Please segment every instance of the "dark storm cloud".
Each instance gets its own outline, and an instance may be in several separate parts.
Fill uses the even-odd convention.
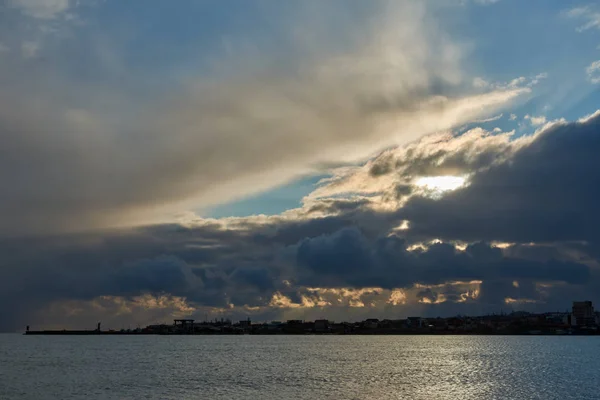
[[[172,256],[162,256],[154,259],[144,259],[131,263],[127,263],[118,269],[111,281],[118,285],[116,292],[120,291],[124,294],[137,293],[147,291],[153,293],[161,292],[174,293],[188,290],[192,283],[189,282],[190,274],[185,272],[190,269],[182,260]]]
[[[281,293],[296,305],[301,304],[308,288],[421,288],[413,294],[435,304],[422,305],[428,315],[444,315],[459,312],[485,312],[507,306],[506,299],[529,299],[527,306],[563,310],[571,300],[582,297],[597,300],[598,277],[592,267],[598,255],[598,213],[594,206],[600,182],[600,165],[595,156],[600,147],[598,127],[600,115],[585,122],[557,125],[515,149],[498,139],[487,137],[488,146],[479,149],[455,147],[434,160],[425,154],[421,162],[415,149],[412,161],[388,160],[395,168],[415,174],[427,171],[438,173],[435,166],[447,171],[450,165],[475,171],[470,186],[435,200],[413,197],[403,209],[376,212],[376,198],[337,199],[329,198],[313,200],[292,216],[254,217],[214,221],[202,220],[186,225],[168,224],[136,229],[50,237],[25,237],[0,240],[0,329],[17,329],[46,304],[67,300],[91,300],[103,295],[129,298],[150,293],[184,297],[195,305],[224,308],[235,306],[263,307],[261,313],[277,319],[280,315],[267,307],[275,293]],[[479,295],[459,304],[466,289],[448,283],[482,281]],[[446,243],[427,244],[425,249],[407,250],[416,240],[442,238]],[[390,187],[404,196],[412,195],[412,186],[396,182]],[[501,250],[488,244],[495,239],[519,243]],[[461,252],[447,240],[460,240],[471,243]],[[409,228],[390,234],[404,218],[410,220]]]
[[[128,230],[109,231],[83,235],[71,235],[48,237],[25,237],[0,240],[0,313],[4,316],[0,321],[0,329],[13,329],[36,310],[55,301],[66,300],[91,300],[99,296],[119,296],[130,297],[149,293],[157,295],[163,293],[185,297],[190,301],[204,306],[225,307],[230,303],[253,306],[264,306],[268,303],[274,291],[281,289],[283,279],[293,274],[288,271],[288,266],[277,261],[278,254],[284,252],[286,245],[296,243],[303,238],[316,236],[328,231],[332,232],[356,222],[355,217],[342,216],[309,220],[282,220],[275,218],[267,224],[242,219],[231,223],[237,227],[229,230],[217,223],[205,223],[191,227],[173,224]]]
[[[194,304],[215,307],[227,307],[230,303],[254,307],[267,305],[276,290],[298,303],[302,300],[299,291],[302,286],[317,287],[377,287],[390,288],[410,286],[417,282],[425,284],[440,284],[447,281],[479,279],[502,280],[557,280],[578,284],[589,276],[588,268],[578,264],[559,262],[535,262],[503,257],[502,253],[484,244],[471,245],[464,253],[457,252],[452,245],[437,244],[422,252],[406,252],[406,243],[402,238],[376,235],[371,214],[361,215],[351,213],[327,218],[307,230],[307,221],[281,221],[276,219],[271,223],[257,225],[247,222],[244,229],[232,230],[209,224],[193,227],[166,225],[128,231],[116,231],[100,234],[46,238],[25,238],[0,241],[0,293],[3,329],[16,329],[33,312],[54,301],[69,300],[91,300],[99,296],[122,296],[126,298],[149,293],[157,295],[165,293],[186,298]],[[375,223],[386,232],[391,225],[380,224],[384,219]]]
[[[349,203],[342,199],[342,207],[335,207],[336,214],[322,217],[312,218],[303,218],[298,220],[288,221],[278,221],[274,233],[264,236],[265,242],[292,245],[306,238],[310,238],[326,234],[330,234],[348,227],[360,227],[363,233],[370,237],[374,237],[378,236],[394,227],[398,219],[395,212],[379,212],[368,209],[361,208],[347,207]],[[360,205],[368,203],[369,202],[352,202],[350,203]],[[333,207],[330,204],[325,207]]]
[[[126,232],[107,232],[100,234],[46,238],[25,238],[1,240],[0,245],[0,299],[2,299],[0,328],[12,325],[20,314],[26,316],[45,305],[58,300],[90,300],[98,296],[134,296],[146,293],[166,293],[187,297],[207,305],[225,305],[226,301],[222,288],[228,275],[220,269],[216,270],[211,265],[223,257],[223,252],[201,244],[223,235],[208,228],[202,233],[198,230],[174,229],[173,225],[153,228]],[[230,240],[230,246],[235,246],[235,240]]]
[[[350,214],[305,220],[282,220],[275,218],[268,223],[257,224],[243,219],[236,223],[236,229],[225,229],[221,225],[208,223],[191,227],[172,224],[122,231],[112,231],[82,235],[4,239],[0,240],[0,295],[42,301],[61,298],[89,299],[102,294],[133,295],[146,292],[164,292],[196,298],[205,297],[206,293],[226,290],[244,285],[262,292],[268,291],[274,287],[273,281],[280,275],[283,266],[273,267],[279,252],[303,239],[320,235],[326,232],[334,232],[346,226],[361,225],[361,216],[365,221],[365,230],[372,221],[369,214],[365,216]]]
[[[299,244],[296,255],[298,265],[308,269],[300,272],[308,285],[318,285],[319,278],[326,277],[328,283],[335,282],[340,287],[379,287],[391,289],[399,287],[405,287],[415,283],[428,284],[440,284],[454,280],[469,281],[473,280],[494,281],[530,280],[534,281],[559,281],[575,284],[584,284],[590,277],[589,268],[582,264],[552,260],[545,262],[538,262],[504,256],[501,250],[484,243],[478,243],[468,246],[464,252],[458,251],[452,245],[443,243],[435,244],[422,251],[407,251],[405,241],[393,236],[370,241],[357,228],[347,228],[333,234],[305,240]]]
[[[274,282],[275,278],[266,268],[238,268],[231,274],[231,281],[237,286],[250,286],[256,288],[262,293],[275,290]]]
[[[411,222],[411,231],[416,234],[423,234],[445,239],[476,240],[497,240],[513,242],[599,241],[600,214],[597,209],[600,191],[600,114],[585,121],[574,123],[559,123],[543,132],[529,146],[524,146],[506,161],[475,174],[469,187],[450,194],[438,200],[419,198],[412,198],[400,213]]]

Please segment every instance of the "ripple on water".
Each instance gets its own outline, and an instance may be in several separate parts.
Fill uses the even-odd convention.
[[[0,399],[195,399],[199,398],[226,399],[453,399],[600,399],[600,337],[371,336],[279,336],[111,337],[25,337],[21,335],[0,335]]]

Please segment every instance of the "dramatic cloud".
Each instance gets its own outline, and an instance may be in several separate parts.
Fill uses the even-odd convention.
[[[278,241],[278,233],[267,234],[275,227],[232,233],[206,225],[191,229],[174,226],[74,238],[34,240],[13,240],[2,243],[2,329],[16,329],[25,324],[90,324],[92,318],[83,311],[95,307],[94,319],[103,316],[114,323],[126,323],[127,319],[147,323],[166,319],[171,315],[222,316],[244,318],[249,315],[255,318],[290,316],[314,316],[318,314],[345,319],[369,314],[394,315],[424,312],[424,307],[447,303],[446,312],[452,310],[451,303],[463,310],[495,310],[506,305],[505,298],[520,298],[528,287],[544,281],[550,289],[555,284],[578,285],[588,282],[590,275],[588,266],[568,261],[538,261],[504,255],[502,250],[483,243],[469,245],[463,252],[446,243],[431,244],[427,249],[409,251],[405,240],[395,236],[369,238],[356,225],[325,234],[303,239],[290,246]],[[545,299],[549,295],[533,290],[528,297]],[[516,280],[522,283],[519,290],[510,284]],[[487,291],[486,286],[493,285],[494,291]],[[360,313],[354,308],[364,308]]]
[[[504,257],[501,250],[482,243],[478,243],[467,247],[465,251],[458,252],[453,245],[444,243],[434,244],[424,251],[407,251],[405,242],[397,237],[389,237],[370,242],[355,228],[349,228],[337,232],[333,235],[307,239],[299,245],[297,255],[299,265],[304,266],[314,273],[305,278],[309,286],[316,284],[310,279],[328,280],[344,287],[379,287],[387,289],[409,286],[414,283],[436,285],[455,280],[463,281],[514,280],[526,280],[559,281],[578,284],[585,283],[589,276],[588,268],[582,265],[558,262],[548,263],[531,262]]]
[[[451,22],[437,18],[462,2],[387,1],[379,2],[276,2],[265,8],[250,6],[238,15],[205,2],[186,2],[186,14],[193,15],[193,23],[185,22],[180,8],[142,9],[144,24],[131,24],[122,2],[10,0],[0,14],[0,166],[0,330],[18,330],[28,324],[37,327],[94,326],[99,319],[107,329],[169,320],[181,316],[262,320],[287,318],[353,320],[369,317],[392,318],[497,312],[502,309],[563,310],[574,299],[600,300],[600,219],[596,204],[600,193],[600,111],[572,123],[561,119],[542,101],[543,82],[561,71],[527,75],[492,72],[485,78],[470,57],[471,47],[454,38]],[[296,208],[278,214],[214,219],[198,216],[205,207],[250,195],[314,172],[324,177]],[[569,12],[583,23],[581,30],[593,29],[593,7]],[[182,23],[167,40],[154,23]],[[590,82],[596,82],[598,69],[593,62],[586,70]],[[503,110],[523,96],[522,109]],[[497,7],[475,7],[474,12],[486,15]],[[102,8],[97,17],[82,5]],[[189,36],[181,31],[201,26]]]
[[[310,11],[338,14],[339,8],[325,5],[298,11],[296,20],[284,14],[286,25],[272,33],[282,40],[275,46],[259,38],[229,37],[225,49],[206,54],[198,68],[204,72],[180,77],[161,77],[162,83],[153,83],[157,77],[136,73],[117,46],[98,45],[118,38],[90,41],[90,50],[80,46],[79,63],[93,65],[94,80],[83,78],[80,70],[65,68],[62,56],[73,57],[63,36],[56,35],[42,43],[23,43],[23,58],[16,55],[0,67],[0,130],[3,138],[0,179],[14,183],[0,188],[2,203],[0,230],[3,234],[53,232],[171,220],[174,214],[270,188],[300,175],[318,170],[320,166],[362,160],[383,148],[492,114],[497,108],[529,90],[523,82],[476,91],[465,85],[461,65],[461,48],[439,30],[422,2],[383,2],[364,7],[360,14],[336,15],[340,22],[334,29],[318,22]],[[68,3],[51,3],[53,11]],[[127,84],[122,84],[122,76],[129,76]]]
[[[84,311],[93,308],[114,324],[123,324],[135,315],[146,323],[167,319],[171,315],[182,315],[242,318],[312,318],[323,316],[339,319],[361,318],[368,315],[387,316],[498,312],[501,308],[564,309],[566,299],[583,297],[597,300],[599,243],[596,203],[600,181],[595,154],[599,148],[600,112],[573,123],[551,123],[532,136],[515,139],[508,133],[492,134],[481,129],[453,135],[436,134],[409,145],[387,151],[361,167],[351,168],[321,185],[316,196],[308,197],[303,207],[280,215],[219,219],[191,219],[186,223],[72,236],[3,239],[0,243],[0,293],[4,329],[16,329],[32,320],[52,324],[51,319],[70,325],[92,322]],[[419,189],[415,177],[468,175],[468,185],[435,197]]]
[[[306,200],[353,194],[368,196],[374,201],[380,196],[383,201],[380,202],[381,206],[398,205],[410,195],[423,192],[424,188],[419,186],[418,181],[424,177],[449,177],[453,178],[468,176],[482,168],[487,168],[508,158],[519,148],[532,140],[528,137],[512,140],[514,132],[493,134],[480,128],[474,128],[460,135],[449,133],[442,133],[430,136],[409,145],[386,151],[362,167],[343,169],[314,191]],[[401,201],[393,204],[392,200]]]
[[[600,146],[600,113],[576,123],[556,122],[548,125],[536,134],[535,140],[520,149],[507,161],[493,166],[474,175],[467,188],[449,194],[439,201],[422,198],[414,198],[409,201],[401,213],[411,224],[411,231],[431,235],[439,238],[461,240],[494,240],[508,242],[595,241],[599,239],[596,227],[600,222],[596,204],[600,179],[600,169],[595,152]]]

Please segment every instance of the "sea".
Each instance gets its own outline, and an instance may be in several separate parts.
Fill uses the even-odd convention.
[[[474,399],[600,399],[600,337],[560,336],[28,336],[3,333],[0,337],[0,400],[23,399],[246,399]]]

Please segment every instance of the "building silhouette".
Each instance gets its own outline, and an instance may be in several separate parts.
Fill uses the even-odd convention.
[[[574,301],[572,308],[572,317],[575,319],[572,321],[572,325],[579,326],[591,326],[595,325],[595,318],[594,309],[591,301]]]

